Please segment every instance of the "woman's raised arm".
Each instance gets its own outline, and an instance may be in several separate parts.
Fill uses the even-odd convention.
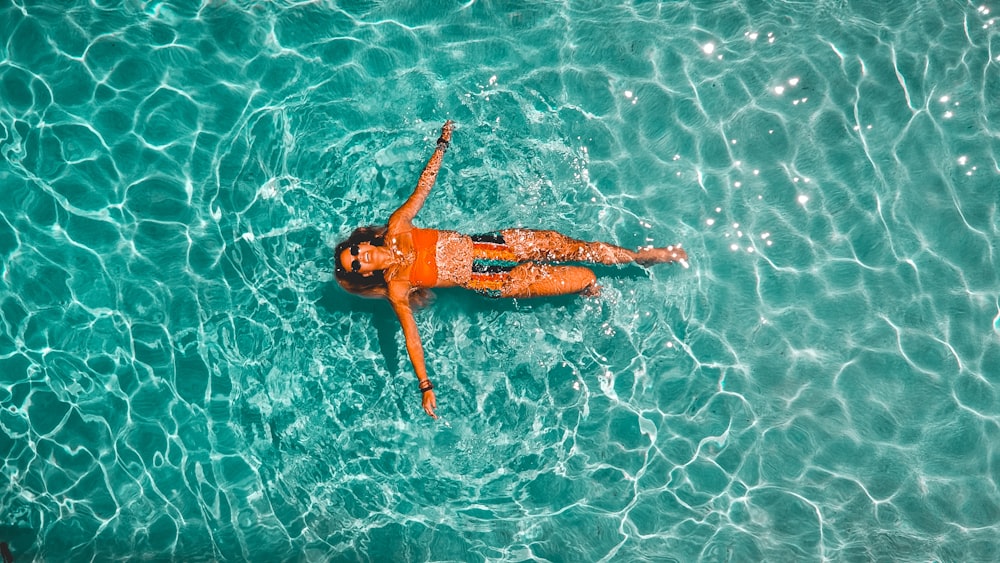
[[[434,184],[445,153],[449,146],[453,127],[452,121],[448,120],[443,126],[435,150],[424,169],[419,179],[415,190],[403,205],[390,216],[388,223],[388,231],[395,232],[406,230],[412,226],[412,220],[419,211],[430,192]]]

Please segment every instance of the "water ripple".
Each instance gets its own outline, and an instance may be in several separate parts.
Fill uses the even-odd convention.
[[[1000,508],[993,472],[1000,338],[996,121],[988,92],[996,91],[995,13],[989,4],[841,2],[754,4],[733,1],[666,4],[431,4],[98,3],[66,8],[0,6],[0,181],[8,189],[0,204],[0,444],[0,537],[20,560],[243,560],[260,557],[350,560],[595,561],[854,559],[994,560]],[[439,394],[441,423],[421,419],[410,367],[389,307],[347,295],[333,283],[329,249],[355,225],[381,222],[409,193],[444,118],[459,123],[446,164],[418,223],[470,231],[516,226],[542,227],[630,246],[684,242],[692,269],[600,269],[604,292],[597,300],[494,303],[446,290],[417,317]]]

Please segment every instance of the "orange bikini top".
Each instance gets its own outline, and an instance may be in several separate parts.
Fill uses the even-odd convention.
[[[421,229],[413,228],[411,232],[412,242],[415,253],[415,258],[409,276],[410,284],[415,287],[428,288],[436,286],[438,277],[438,272],[436,260],[436,248],[438,237],[438,231],[433,229]]]

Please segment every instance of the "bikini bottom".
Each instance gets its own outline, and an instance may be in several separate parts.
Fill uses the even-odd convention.
[[[508,280],[510,271],[519,264],[515,254],[509,249],[500,232],[492,232],[487,234],[472,235],[473,247],[472,275],[465,287],[487,297],[496,298],[501,297],[503,288]]]

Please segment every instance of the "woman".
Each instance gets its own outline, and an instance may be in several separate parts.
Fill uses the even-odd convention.
[[[641,249],[635,252],[606,243],[575,240],[554,231],[511,229],[470,236],[451,231],[415,228],[412,222],[434,185],[442,160],[451,140],[453,125],[449,119],[444,125],[435,150],[419,179],[416,189],[404,204],[391,215],[385,227],[360,227],[336,247],[336,279],[349,292],[371,297],[383,297],[389,300],[401,323],[408,353],[417,376],[425,412],[435,419],[436,399],[425,366],[423,351],[411,306],[425,302],[429,287],[462,287],[493,298],[515,298],[549,296],[577,293],[588,296],[598,295],[600,289],[593,271],[585,267],[552,263],[581,262],[613,265],[628,263],[651,264],[683,261],[688,257],[679,246]]]

